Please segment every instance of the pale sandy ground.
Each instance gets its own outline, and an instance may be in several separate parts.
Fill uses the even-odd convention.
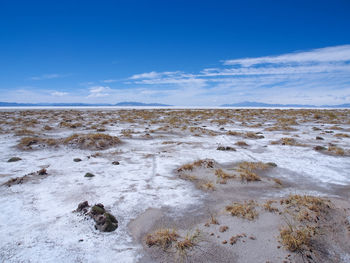
[[[232,110],[200,109],[154,110],[101,110],[97,109],[77,110],[7,110],[0,112],[0,199],[2,210],[0,217],[0,262],[285,262],[350,262],[349,232],[350,166],[350,111],[346,110]],[[293,219],[284,213],[279,214],[265,211],[263,207],[257,207],[258,217],[252,221],[232,216],[224,208],[234,202],[254,200],[261,205],[267,200],[281,200],[291,194],[311,195],[332,200],[332,207],[317,223],[321,230],[319,235],[312,240],[312,251],[290,252],[280,242],[278,231]],[[182,237],[199,230],[200,236],[195,246],[180,255],[173,246],[166,250],[145,244],[145,236],[161,228],[174,228]],[[94,229],[94,223],[72,212],[85,199],[91,204],[102,203],[119,221],[119,228],[111,233],[102,233]],[[263,181],[244,183],[237,178],[228,180],[226,184],[220,184],[215,177],[215,169],[220,168],[233,173],[237,164],[244,161],[253,162],[275,162],[277,167],[258,172]],[[81,148],[63,143],[63,139],[75,133],[91,134],[101,133],[119,137],[123,143],[99,149]],[[194,182],[183,177],[177,170],[180,166],[201,159],[212,159],[216,163],[214,168],[197,168],[187,174],[198,177]],[[36,143],[25,149],[19,149],[18,144],[24,137],[31,137],[59,140],[51,145]],[[42,169],[47,168],[48,176],[32,176],[24,180],[22,184],[5,185],[10,180]],[[282,138],[294,138],[297,145],[272,144]],[[215,187],[215,191],[203,189],[201,185],[210,180]],[[233,245],[229,244],[231,236],[246,234]],[[212,214],[220,224],[205,226]],[[218,151],[217,146],[234,147],[237,151]],[[247,132],[264,137],[260,139],[248,137]],[[13,156],[22,158],[17,162],[6,162]],[[94,178],[84,178],[86,171],[95,174]],[[241,147],[235,144],[239,141],[244,141],[249,145]],[[227,232],[218,232],[221,226],[228,226]],[[329,149],[340,149],[344,152],[339,155]],[[324,146],[325,150],[315,151],[314,146]],[[281,180],[282,186],[275,183],[273,178]],[[227,131],[236,131],[238,135],[229,135]],[[82,162],[73,162],[76,157],[82,158]],[[283,211],[284,207],[276,203],[276,207]],[[120,165],[113,165],[112,161],[119,161]],[[318,135],[324,140],[315,140]]]
[[[277,186],[267,178],[267,174],[273,177],[280,172],[278,168],[274,168],[267,172],[263,173],[263,180],[259,182],[244,183],[234,180],[228,180],[227,185],[215,184],[215,191],[206,191],[210,193],[201,205],[192,207],[179,216],[169,216],[171,211],[156,209],[148,209],[136,219],[129,224],[130,231],[138,242],[145,242],[145,236],[149,233],[164,228],[176,229],[183,236],[198,229],[201,234],[199,241],[194,248],[189,250],[184,255],[175,250],[169,249],[165,250],[144,245],[145,252],[144,256],[140,262],[248,262],[349,262],[350,240],[349,225],[347,221],[349,217],[350,205],[348,201],[349,193],[343,196],[337,189],[329,189],[329,193],[335,196],[341,196],[341,198],[330,198],[333,205],[328,215],[316,225],[322,226],[322,234],[313,240],[314,247],[312,252],[298,253],[292,253],[283,248],[279,242],[279,232],[282,226],[294,221],[288,214],[270,213],[262,207],[257,208],[258,218],[250,220],[234,217],[225,211],[224,207],[234,202],[242,202],[248,200],[254,200],[261,205],[268,200],[280,200],[277,198],[267,199],[265,193],[278,192],[283,188],[290,188],[297,193],[297,185],[284,180],[284,186]],[[211,169],[200,168],[190,174],[206,180],[213,176]],[[229,242],[231,237],[244,233],[244,237],[240,239],[232,246]],[[209,227],[205,225],[210,219],[213,214],[217,220],[219,224],[209,224]],[[230,168],[229,164],[224,165],[216,164],[216,168]],[[283,212],[283,207],[277,203],[272,205]],[[221,226],[227,226],[228,230],[224,232],[219,231]],[[317,187],[310,184],[308,188],[316,191]],[[222,243],[227,240],[227,244]]]

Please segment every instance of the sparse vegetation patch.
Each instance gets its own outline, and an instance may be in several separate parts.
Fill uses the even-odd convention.
[[[117,137],[108,135],[108,134],[97,133],[95,134],[74,134],[64,139],[63,143],[70,146],[76,147],[81,149],[100,150],[108,148],[117,145],[121,143],[120,139]]]
[[[231,214],[232,216],[236,216],[242,218],[250,220],[254,220],[258,215],[258,214],[255,208],[256,208],[257,205],[256,204],[254,201],[250,200],[251,201],[246,201],[243,203],[233,203],[232,205],[226,206],[225,210]]]

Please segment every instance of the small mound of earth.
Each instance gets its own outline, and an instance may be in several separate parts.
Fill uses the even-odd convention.
[[[96,133],[92,134],[74,134],[68,137],[56,139],[52,138],[28,137],[23,137],[17,145],[18,148],[22,150],[29,150],[40,149],[48,147],[57,147],[62,144],[75,148],[91,150],[101,150],[109,148],[121,143],[121,141],[118,137],[100,133]]]
[[[59,144],[59,140],[58,139],[48,138],[42,138],[37,136],[35,137],[25,137],[21,138],[21,139],[17,145],[18,148],[22,150],[29,150],[40,149],[48,147],[54,147],[58,145]]]
[[[110,213],[105,210],[104,205],[99,203],[95,205],[90,208],[90,206],[86,200],[78,205],[78,208],[74,211],[79,212],[80,212],[91,217],[95,222],[95,229],[96,229],[102,232],[111,232],[115,231],[118,227],[118,220]]]
[[[3,185],[10,187],[14,185],[22,184],[31,180],[39,178],[42,178],[48,175],[47,172],[48,171],[44,168],[40,170],[39,171],[30,173],[21,177],[19,177],[13,178],[4,183]]]
[[[100,133],[96,133],[94,134],[74,134],[64,139],[64,144],[75,147],[81,149],[99,150],[108,148],[116,145],[121,143],[121,141],[118,137]]]

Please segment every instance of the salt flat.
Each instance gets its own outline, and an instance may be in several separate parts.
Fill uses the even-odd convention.
[[[205,262],[204,257],[209,262],[251,262],[251,255],[245,255],[246,245],[258,251],[260,242],[267,244],[266,250],[256,254],[266,261],[289,260],[300,263],[307,254],[296,251],[288,258],[289,251],[278,238],[278,230],[286,224],[283,220],[264,211],[260,211],[261,216],[252,222],[233,217],[225,212],[225,206],[233,202],[241,202],[252,199],[261,204],[267,200],[281,200],[291,195],[310,195],[331,200],[337,213],[334,217],[345,224],[350,214],[346,205],[350,197],[350,110],[296,109],[96,109],[7,109],[0,112],[0,179],[2,212],[0,216],[0,259],[4,262],[133,262],[175,261]],[[208,255],[194,247],[184,256],[168,256],[166,251],[145,243],[145,236],[160,228],[176,228],[180,236],[198,229],[203,237],[199,242]],[[74,211],[83,200],[92,205],[100,202],[117,218],[119,225],[115,231],[108,233],[97,231],[92,220]],[[229,234],[218,234],[215,226],[203,227],[212,212],[224,224],[237,234],[250,229],[261,229],[261,235],[236,245],[221,243],[230,238]],[[327,263],[331,256],[339,262],[348,262],[350,256],[346,242],[349,238],[349,232],[346,237],[335,235],[332,239],[336,247],[326,247],[328,253],[319,253],[314,247],[312,255],[313,260],[322,259]],[[241,162],[258,163],[273,163],[273,167],[263,171],[254,171],[262,180],[252,181],[246,180],[237,172],[237,167]],[[181,165],[193,163],[198,160],[213,160],[213,167],[198,166],[187,170],[179,171]],[[222,182],[213,173],[220,168],[236,177]],[[271,238],[261,226],[273,221]],[[27,175],[44,168],[48,171],[46,176]],[[7,184],[12,179],[26,175],[24,182]],[[209,256],[217,252],[225,255],[221,259]],[[215,232],[218,237],[215,242],[210,240],[210,234]],[[20,161],[8,162],[11,157],[20,157]],[[111,143],[111,138],[120,138],[120,143]],[[92,134],[98,134],[93,138],[79,139]],[[217,147],[232,147],[232,150],[221,150]],[[92,178],[83,177],[88,172],[94,174]],[[74,162],[74,158],[80,158],[81,162]],[[316,234],[313,239],[320,241]],[[331,240],[322,240],[327,244]],[[111,164],[117,161],[119,165]]]

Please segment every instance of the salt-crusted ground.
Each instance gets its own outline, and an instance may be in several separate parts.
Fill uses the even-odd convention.
[[[221,209],[231,201],[255,199],[259,202],[269,199],[278,200],[292,194],[320,196],[339,201],[340,208],[348,209],[343,204],[350,199],[350,110],[246,110],[216,110],[212,109],[184,110],[123,110],[103,109],[75,110],[17,110],[0,111],[0,201],[1,205],[0,222],[0,262],[138,262],[169,261],[169,257],[144,245],[145,232],[159,228],[153,223],[162,221],[161,227],[180,227],[183,233],[198,228],[202,233],[218,231],[212,227],[203,227],[208,215],[206,209],[220,213]],[[182,165],[203,159],[212,159],[219,166],[229,170],[238,162],[273,162],[278,166],[260,176],[282,180],[282,186],[277,186],[269,181],[243,183],[239,181],[222,186],[212,178],[203,178],[213,183],[216,190],[205,190],[190,180],[183,179],[176,170]],[[290,253],[283,246],[277,250],[279,229],[284,221],[261,211],[260,219],[253,222],[233,221],[226,214],[218,216],[225,225],[235,225],[236,232],[254,229],[257,240],[267,244],[264,253],[260,253],[263,261],[283,260]],[[119,226],[115,232],[105,233],[95,230],[93,221],[73,212],[80,202],[87,200],[90,204],[101,203],[119,220]],[[222,253],[222,257],[206,257],[208,261],[236,262],[249,262],[249,256],[232,258],[247,248],[238,245],[229,250],[220,236],[217,242],[209,242],[201,248],[210,253]],[[65,139],[74,134],[96,134],[116,135],[122,142],[111,146],[107,143],[94,147],[65,143]],[[28,180],[20,184],[5,185],[10,179],[27,175],[46,167],[47,176],[28,176]],[[350,257],[345,248],[332,248],[332,253],[336,253],[337,262],[349,262]],[[21,140],[27,137],[54,140],[50,143],[40,142],[21,144]],[[274,231],[262,230],[261,224],[269,225],[273,221]],[[236,151],[217,151],[218,146],[234,147]],[[349,221],[349,210],[343,215],[337,215],[342,222]],[[192,175],[200,177],[207,172],[194,170]],[[259,250],[259,246],[248,240],[252,250]],[[89,179],[83,176],[89,171],[96,176]],[[21,161],[7,162],[11,157],[20,157]],[[243,140],[248,146],[235,145]],[[235,187],[235,194],[230,194],[230,187]],[[291,255],[294,261],[302,260],[297,256]],[[82,158],[81,162],[74,162],[73,158]],[[314,150],[317,145],[326,148]],[[112,161],[118,161],[120,165],[113,165]],[[206,254],[195,250],[194,254]],[[188,261],[201,258],[196,256]]]

